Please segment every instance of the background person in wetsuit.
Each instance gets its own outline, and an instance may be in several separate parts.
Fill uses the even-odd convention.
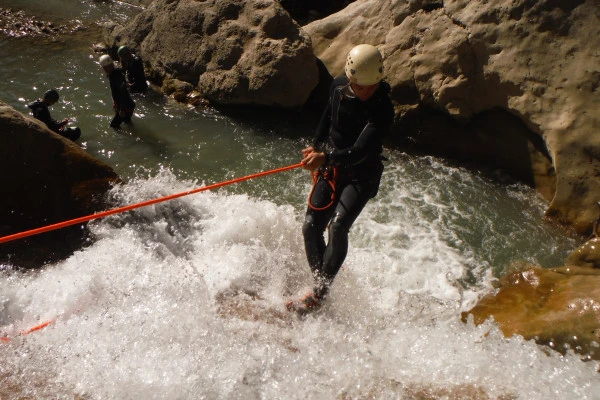
[[[115,67],[113,61],[110,56],[104,55],[100,57],[99,62],[106,73],[110,84],[111,94],[113,101],[113,108],[115,111],[115,115],[110,124],[111,127],[118,129],[123,121],[129,125],[135,108],[135,104],[131,97],[127,88],[125,77],[122,70]]]
[[[49,107],[55,104],[59,100],[59,95],[57,91],[53,89],[44,92],[43,98],[29,104],[27,107],[31,109],[33,117],[45,123],[48,128],[54,132],[74,141],[80,137],[82,131],[77,127],[66,127],[70,119],[66,118],[61,121],[54,120],[51,116],[49,111]]]
[[[394,112],[389,94],[391,86],[383,80],[383,62],[381,54],[374,46],[364,44],[354,47],[348,54],[345,69],[346,76],[335,78],[331,85],[328,104],[321,118],[312,145],[302,150],[304,168],[313,172],[315,183],[311,193],[303,227],[303,234],[307,259],[315,280],[314,290],[302,299],[288,302],[286,308],[302,313],[317,309],[322,303],[348,252],[348,236],[351,227],[369,200],[377,194],[383,169],[382,158],[382,138],[393,122]],[[327,244],[324,238],[324,232],[329,227]]]
[[[142,58],[132,53],[129,48],[125,46],[120,46],[117,52],[121,65],[126,75],[128,86],[131,92],[144,92],[148,87],[144,70]]]

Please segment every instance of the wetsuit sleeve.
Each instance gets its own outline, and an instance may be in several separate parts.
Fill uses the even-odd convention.
[[[381,139],[384,131],[383,127],[375,125],[374,123],[368,123],[365,127],[352,147],[344,149],[332,151],[328,156],[329,163],[335,165],[353,165],[358,163],[363,160],[369,155],[379,151]]]

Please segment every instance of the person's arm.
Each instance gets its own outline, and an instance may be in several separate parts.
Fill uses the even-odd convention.
[[[41,108],[38,113],[37,118],[45,123],[48,127],[50,129],[53,131],[57,131],[61,129],[66,123],[67,122],[64,123],[61,121],[54,120],[51,116],[49,110],[46,108]]]
[[[333,165],[354,165],[365,159],[369,155],[378,151],[380,147],[382,138],[389,125],[386,125],[369,122],[366,125],[357,139],[351,147],[332,151],[326,154],[326,163]]]
[[[319,150],[328,139],[331,121],[331,96],[325,109],[322,114],[314,137],[310,146],[302,150],[302,158],[303,168],[311,171],[316,169],[325,163],[326,157],[325,153]]]

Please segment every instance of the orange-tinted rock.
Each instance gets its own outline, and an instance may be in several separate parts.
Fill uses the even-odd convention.
[[[593,238],[588,241],[571,253],[568,257],[566,261],[566,265],[573,266],[596,268],[600,268],[600,238]]]
[[[534,267],[507,275],[501,279],[501,286],[496,294],[481,299],[477,305],[468,312],[462,313],[465,322],[469,314],[473,315],[475,324],[479,324],[492,317],[499,326],[505,336],[520,335],[527,339],[534,339],[539,343],[546,344],[563,353],[570,348],[587,357],[600,360],[600,350],[598,344],[600,340],[600,269],[571,266],[547,269]]]

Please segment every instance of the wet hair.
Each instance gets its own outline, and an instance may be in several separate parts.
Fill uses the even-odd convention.
[[[52,89],[45,92],[43,98],[47,100],[55,102],[58,101],[59,97],[59,95],[57,91],[53,89]]]

